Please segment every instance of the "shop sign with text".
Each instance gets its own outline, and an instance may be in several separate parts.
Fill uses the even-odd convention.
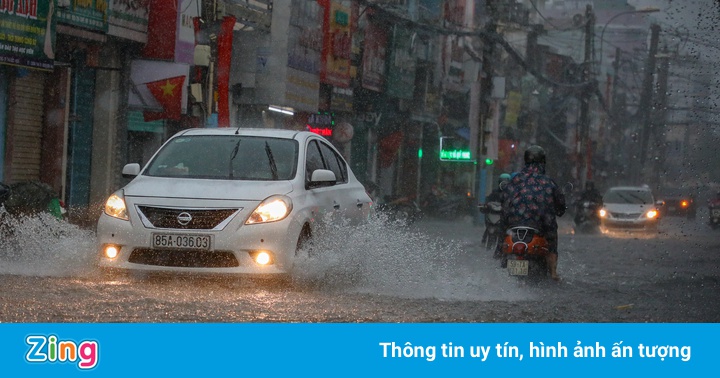
[[[55,10],[56,4],[54,0],[49,1],[33,0],[0,0],[0,63],[48,70],[52,70],[55,53],[55,27],[56,23]]]
[[[108,15],[109,7],[108,0],[58,0],[58,9],[57,14],[58,18],[58,22],[86,29],[107,33],[108,29]]]

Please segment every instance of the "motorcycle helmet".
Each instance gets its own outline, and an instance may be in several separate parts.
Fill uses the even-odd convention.
[[[502,173],[499,177],[499,182],[508,181],[512,180],[510,174],[506,173]]]
[[[532,145],[526,150],[524,156],[524,160],[526,164],[534,163],[545,164],[546,158],[545,152],[543,148],[537,145]]]

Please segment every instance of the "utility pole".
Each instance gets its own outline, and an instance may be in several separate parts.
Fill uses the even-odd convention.
[[[656,111],[653,118],[653,130],[655,145],[655,156],[665,156],[665,144],[664,135],[666,119],[668,79],[670,55],[668,53],[667,47],[665,47],[662,54],[659,57],[660,60],[658,69],[657,94],[656,106],[654,107]],[[661,185],[660,176],[662,159],[654,159],[654,181],[655,185]]]
[[[660,26],[656,24],[651,24],[651,36],[648,56],[643,84],[643,91],[640,98],[638,111],[641,112],[642,127],[640,134],[640,150],[639,163],[637,167],[635,177],[641,177],[647,152],[647,147],[651,126],[651,108],[653,89],[653,80],[656,64],[656,58],[658,47]]]
[[[586,7],[585,42],[585,46],[582,76],[582,82],[585,83],[581,91],[580,100],[581,100],[579,121],[580,129],[580,136],[578,142],[578,180],[582,183],[591,178],[591,152],[592,144],[589,137],[590,120],[589,117],[589,109],[590,101],[593,90],[592,80],[593,72],[592,58],[595,22],[595,16],[591,6],[589,3]],[[584,180],[580,169],[585,168],[585,175]],[[587,156],[583,159],[583,146]]]

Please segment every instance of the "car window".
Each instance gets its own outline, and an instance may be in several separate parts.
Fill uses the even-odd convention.
[[[297,159],[297,142],[289,139],[243,136],[204,136],[180,136],[169,141],[149,164],[144,174],[159,177],[178,177],[202,179],[265,180],[291,180],[296,173]]]
[[[646,190],[625,189],[621,190],[611,190],[607,192],[603,198],[603,203],[630,204],[650,204],[654,203],[651,193]]]
[[[323,159],[316,141],[313,140],[308,143],[306,154],[306,182],[310,182],[312,172],[318,169],[324,169]]]
[[[337,153],[324,143],[319,143],[320,147],[323,157],[327,169],[333,171],[336,177],[336,183],[347,183],[347,168],[344,161]]]

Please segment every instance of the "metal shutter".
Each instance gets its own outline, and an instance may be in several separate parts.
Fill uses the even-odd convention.
[[[16,78],[12,91],[14,95],[14,102],[12,107],[13,117],[12,135],[8,138],[12,144],[11,149],[9,175],[14,182],[40,179],[41,144],[42,138],[43,112],[43,102],[44,86],[46,73],[27,69],[28,75]]]

